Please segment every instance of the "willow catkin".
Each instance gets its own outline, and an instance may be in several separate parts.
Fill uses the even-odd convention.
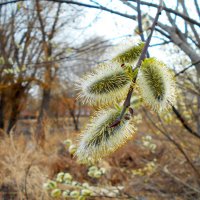
[[[125,48],[115,57],[112,60],[115,62],[119,62],[121,64],[134,64],[138,59],[141,54],[144,47],[144,44],[146,43],[141,42],[139,43],[138,44],[131,47]]]
[[[126,117],[123,118],[119,124],[113,127],[109,126],[119,117],[121,110],[122,109],[116,108],[109,108],[109,109],[97,111],[94,117],[91,118],[90,122],[87,126],[85,130],[83,130],[81,138],[76,154],[80,162],[96,161],[108,155],[124,144],[127,140],[133,137],[135,128],[131,119],[127,119]]]
[[[166,66],[163,62],[159,61],[154,58],[148,58],[143,61],[138,74],[137,82],[139,86],[143,100],[153,109],[157,111],[161,111],[167,109],[171,104],[172,106],[175,102],[175,81],[172,72]]]
[[[78,98],[82,99],[83,102],[92,105],[100,105],[109,104],[109,105],[122,100],[125,96],[126,95],[129,88],[131,82],[131,78],[124,69],[124,68],[121,67],[119,63],[110,62],[108,63],[103,63],[99,65],[98,66],[93,72],[80,79],[77,84],[77,89],[78,87],[79,93]]]

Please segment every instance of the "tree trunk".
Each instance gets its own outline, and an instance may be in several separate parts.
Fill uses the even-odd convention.
[[[1,93],[0,100],[0,129],[4,129],[4,98],[3,93]]]
[[[39,145],[42,146],[44,145],[45,137],[44,124],[45,118],[49,116],[49,106],[50,102],[51,90],[49,89],[44,89],[43,94],[42,101],[38,117],[37,121],[36,136],[36,140]]]
[[[25,87],[24,87],[20,85],[16,85],[18,86],[14,86],[11,91],[12,94],[10,98],[12,99],[10,99],[11,105],[11,113],[8,121],[7,132],[9,134],[11,130],[16,123],[21,110],[21,99],[23,98],[24,94]]]
[[[79,129],[79,116],[76,116],[75,111],[75,110],[70,109],[70,114],[73,120],[74,128],[74,130],[78,131]]]
[[[198,135],[200,135],[200,64],[198,64],[199,66],[196,66],[197,71],[197,75],[198,87],[198,91],[199,95],[197,95],[197,131]]]

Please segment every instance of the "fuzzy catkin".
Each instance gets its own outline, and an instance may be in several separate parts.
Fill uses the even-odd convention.
[[[166,66],[163,62],[159,61],[154,58],[148,58],[143,61],[138,74],[137,82],[139,86],[143,100],[153,109],[159,112],[168,108],[175,103],[175,81],[172,72]]]
[[[127,92],[131,82],[131,78],[126,72],[120,65],[119,63],[110,62],[108,63],[103,63],[99,65],[98,66],[93,72],[80,79],[78,83],[77,82],[77,87],[79,91],[79,98],[80,98],[86,103],[92,105],[111,105],[114,103],[121,101],[125,96]]]
[[[110,109],[102,110],[96,112],[95,116],[91,118],[90,122],[82,133],[81,139],[76,154],[80,162],[88,162],[88,160],[93,161],[93,162],[98,160],[108,155],[124,144],[127,140],[133,137],[135,128],[134,127],[132,120],[121,119],[123,120],[117,126],[111,127],[109,126],[119,117],[121,110],[122,109],[116,108],[108,108]]]
[[[121,64],[132,64],[137,61],[137,60],[141,54],[144,47],[144,44],[146,44],[142,42],[138,44],[123,50],[122,52],[121,52],[115,57],[113,59],[114,62],[119,62]]]

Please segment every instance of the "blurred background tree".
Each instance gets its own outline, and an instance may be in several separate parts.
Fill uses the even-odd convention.
[[[20,2],[15,5],[9,5],[1,8],[1,36],[1,75],[0,122],[1,129],[5,129],[8,134],[18,120],[20,113],[25,107],[27,97],[33,93],[37,93],[38,89],[41,95],[40,99],[41,103],[38,106],[39,111],[37,114],[37,125],[36,136],[39,140],[44,137],[44,132],[42,128],[43,121],[51,115],[49,107],[52,96],[55,98],[56,92],[51,90],[62,90],[63,96],[66,92],[71,98],[75,98],[74,92],[70,89],[70,94],[68,91],[58,87],[54,87],[57,81],[60,85],[69,84],[73,85],[76,78],[86,70],[98,62],[109,42],[100,37],[95,37],[83,42],[80,46],[69,44],[66,40],[63,42],[64,37],[71,37],[70,32],[63,33],[66,27],[74,23],[75,20],[81,19],[83,13],[79,10],[77,10],[70,6],[62,6],[59,3],[55,8],[55,4],[36,1],[35,2],[27,3]],[[66,83],[60,83],[64,81]]]

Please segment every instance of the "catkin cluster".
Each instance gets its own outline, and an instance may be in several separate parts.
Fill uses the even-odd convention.
[[[96,109],[88,124],[81,134],[81,138],[76,152],[79,162],[90,162],[96,161],[106,156],[114,151],[122,145],[129,139],[133,137],[135,132],[134,123],[132,117],[132,109],[127,109],[121,118],[121,112],[123,108],[121,103],[126,97],[128,92],[131,87],[138,87],[143,100],[152,109],[159,112],[166,109],[175,102],[175,81],[173,77],[173,73],[169,70],[163,62],[159,61],[155,58],[148,58],[144,60],[140,66],[133,70],[144,47],[144,43],[140,43],[119,53],[118,55],[108,62],[100,64],[91,72],[86,75],[78,81],[77,85],[79,92],[78,98],[82,99],[83,102],[95,107]],[[119,118],[120,122],[113,125]]]

